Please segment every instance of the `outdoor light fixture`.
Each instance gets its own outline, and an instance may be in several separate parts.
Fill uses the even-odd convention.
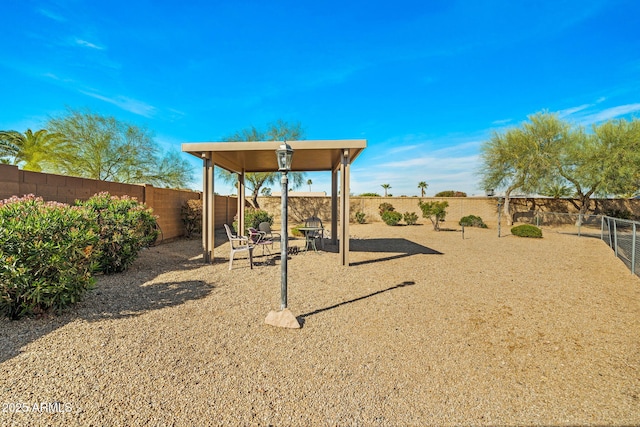
[[[291,170],[292,158],[294,150],[284,141],[276,151],[276,155],[279,169],[282,173],[281,184],[281,250],[281,303],[279,312],[271,311],[267,316],[265,323],[275,326],[289,328],[300,328],[299,322],[287,307],[287,285],[288,238],[288,180],[287,173]]]
[[[277,158],[278,164],[278,170],[285,173],[291,170],[292,159],[294,150],[287,144],[285,140],[276,151]]]

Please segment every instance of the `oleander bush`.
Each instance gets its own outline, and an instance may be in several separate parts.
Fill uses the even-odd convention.
[[[382,214],[382,219],[385,223],[386,224],[392,226],[398,225],[398,224],[402,219],[403,215],[401,213],[393,211],[387,211]]]
[[[60,312],[66,307],[79,301],[88,289],[95,285],[91,274],[97,267],[96,258],[97,246],[99,238],[95,212],[55,202],[44,202],[42,198],[30,195],[19,198],[13,197],[0,202],[0,314],[15,320],[27,315],[40,314],[50,309]]]
[[[364,224],[366,221],[366,216],[364,212],[359,211],[355,213],[355,218],[358,224]]]
[[[542,230],[539,228],[529,224],[523,224],[511,228],[511,233],[516,236],[523,237],[538,238],[542,238]]]
[[[469,216],[462,217],[459,222],[459,225],[464,226],[471,227],[488,228],[487,226],[479,216],[471,215],[467,215]]]
[[[106,274],[110,274],[125,271],[137,258],[141,249],[151,246],[158,237],[157,220],[150,209],[144,204],[128,196],[112,196],[105,191],[95,195],[86,201],[77,201],[76,205],[83,207],[96,218],[98,226],[100,239],[97,246],[98,252],[98,269]]]
[[[181,207],[181,219],[184,226],[185,233],[184,235],[187,239],[201,233],[202,227],[202,200],[198,199],[191,199],[185,201]]]
[[[406,224],[409,225],[413,225],[417,224],[418,217],[416,213],[412,212],[405,212],[405,215],[404,213],[403,218]]]

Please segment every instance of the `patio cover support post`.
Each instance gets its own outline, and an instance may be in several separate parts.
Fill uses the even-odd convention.
[[[244,216],[245,208],[245,176],[244,171],[238,174],[238,206],[237,219],[238,226],[237,235],[244,235],[245,231],[245,220]]]
[[[338,168],[331,171],[331,233],[331,244],[336,246],[338,237]]]
[[[212,153],[205,153],[203,156],[203,191],[202,196],[203,200],[202,224],[203,254],[204,262],[208,263],[212,263],[214,258],[214,207],[214,182]]]
[[[339,249],[341,266],[349,266],[349,217],[350,211],[349,190],[350,186],[349,182],[350,178],[350,153],[348,148],[341,151],[341,162],[340,166],[341,184],[340,193],[341,191],[340,222],[340,240]]]

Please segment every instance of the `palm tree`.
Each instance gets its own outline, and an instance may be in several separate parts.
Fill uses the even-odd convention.
[[[50,133],[45,129],[38,130],[34,133],[31,129],[27,129],[24,134],[13,130],[7,131],[0,131],[0,157],[12,159],[12,163],[21,167],[25,170],[41,172],[43,163],[50,162],[60,154],[60,150],[65,143],[64,135],[57,133]]]
[[[312,180],[310,179],[307,180],[307,184],[309,187],[309,192],[313,191],[311,190]]]
[[[391,188],[390,184],[382,184],[381,186],[384,190],[384,197],[387,197],[387,190]]]
[[[418,187],[421,191],[421,196],[423,197],[425,196],[425,192],[428,187],[428,184],[424,181],[422,181],[418,183]]]

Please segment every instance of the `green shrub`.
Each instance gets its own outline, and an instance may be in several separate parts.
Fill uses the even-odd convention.
[[[428,202],[424,202],[420,200],[418,204],[422,212],[423,217],[430,219],[433,225],[435,231],[440,231],[440,222],[445,220],[446,214],[446,208],[449,206],[447,201],[438,202],[436,201]]]
[[[467,197],[467,194],[461,191],[447,190],[448,191],[443,191],[436,194],[435,197]]]
[[[198,199],[191,199],[185,201],[181,207],[181,219],[183,223],[185,231],[184,237],[191,238],[195,234],[200,234],[202,227],[202,200]]]
[[[303,225],[299,225],[290,229],[291,233],[291,234],[296,237],[304,237],[304,233],[297,228],[304,226]]]
[[[394,211],[395,209],[392,204],[386,202],[379,204],[379,212],[380,216],[383,216],[384,213],[390,211]]]
[[[82,206],[96,216],[99,229],[100,241],[98,245],[98,258],[99,270],[107,274],[125,271],[133,263],[138,256],[140,250],[153,244],[158,236],[156,217],[152,213],[143,203],[139,203],[136,199],[125,196],[120,197],[112,196],[106,192],[102,192],[83,202],[77,201],[77,205]]]
[[[460,219],[459,224],[459,225],[463,226],[472,227],[487,228],[487,226],[479,216],[472,215],[468,215]]]
[[[251,208],[245,208],[245,231],[239,234],[244,235],[248,235],[248,228],[253,228],[258,229],[259,224],[263,222],[267,222],[271,225],[273,225],[273,217],[267,211],[259,209]],[[238,229],[237,214],[236,219],[233,223],[233,226],[237,233]]]
[[[394,226],[398,224],[402,219],[402,214],[398,212],[392,211],[387,211],[382,214],[382,219],[387,225]]]
[[[376,193],[368,192],[370,193],[363,193],[358,196],[360,197],[381,197],[380,194]]]
[[[355,213],[355,218],[358,224],[364,224],[366,221],[366,216],[364,212],[359,211]]]
[[[407,225],[414,225],[417,223],[418,217],[416,213],[412,212],[405,212],[404,217],[403,215],[404,220]]]
[[[51,308],[59,312],[66,307],[80,300],[87,290],[95,284],[91,274],[97,266],[95,262],[95,246],[99,239],[95,213],[79,208],[54,202],[44,202],[42,198],[29,195],[21,198],[14,197],[0,202],[0,315],[15,319],[28,315],[41,313]]]
[[[511,233],[516,236],[523,237],[542,238],[542,230],[539,228],[529,224],[523,224],[511,228]]]

